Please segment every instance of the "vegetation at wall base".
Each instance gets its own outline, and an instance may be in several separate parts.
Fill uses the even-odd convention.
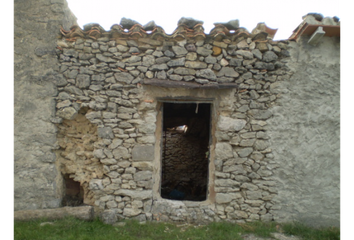
[[[242,236],[246,234],[253,234],[260,237],[271,237],[271,233],[277,232],[280,225],[273,222],[264,223],[262,222],[256,222],[240,224],[236,224],[227,222],[216,222],[205,225],[192,225],[184,223],[179,224],[175,224],[159,222],[153,222],[139,223],[138,221],[130,220],[111,225],[105,224],[98,219],[91,221],[84,221],[70,217],[59,220],[50,220],[44,219],[28,221],[14,221],[14,240],[100,240],[105,240],[109,239],[116,240],[162,240],[175,239],[194,240],[202,240],[206,239],[211,240],[243,240]],[[340,230],[337,228],[330,228],[316,229],[308,227],[299,223],[294,224],[287,224],[281,225],[282,232],[291,235],[298,236],[305,240],[340,240]]]

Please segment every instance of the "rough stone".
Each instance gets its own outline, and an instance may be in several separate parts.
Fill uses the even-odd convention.
[[[79,74],[78,76],[77,74],[76,82],[76,86],[80,88],[88,88],[90,85],[90,76],[88,75],[83,74]]]
[[[78,112],[75,108],[71,107],[66,107],[57,111],[57,116],[62,118],[65,119],[71,120],[75,118]]]
[[[197,69],[206,68],[207,66],[207,64],[203,62],[193,61],[186,61],[185,63],[185,67],[188,68]]]
[[[217,61],[216,57],[208,56],[203,60],[207,63],[212,64],[213,64],[217,62]]]
[[[201,69],[203,70],[199,70],[196,72],[196,76],[199,77],[205,78],[210,80],[215,81],[217,79],[215,73],[210,69]]]
[[[177,81],[180,81],[184,78],[182,76],[174,74],[172,74],[168,76],[169,78],[169,79]]]
[[[98,128],[98,136],[102,138],[113,139],[114,137],[113,131],[112,128],[108,127],[104,127],[102,128]]]
[[[124,72],[120,72],[122,73],[118,73],[114,74],[114,76],[117,82],[120,82],[130,84],[131,82],[134,78],[131,74]]]
[[[260,50],[258,49],[253,49],[252,52],[255,57],[260,60],[262,60],[263,56]]]
[[[188,50],[187,51],[191,52],[195,52],[196,51],[196,47],[195,44],[188,44],[184,47]]]
[[[192,61],[198,60],[197,59],[198,57],[197,53],[193,52],[189,52],[186,56],[186,59]]]
[[[256,148],[254,149],[261,151],[266,149],[269,145],[268,141],[264,140],[257,140],[255,143],[254,147]]]
[[[239,210],[235,210],[234,214],[235,214],[237,218],[246,219],[248,218],[248,214],[244,211]]]
[[[236,44],[237,48],[240,49],[248,49],[249,47],[249,46],[246,40],[242,40],[242,41]]]
[[[156,61],[155,61],[157,64],[166,63],[172,59],[169,57],[159,57],[161,58],[156,58]]]
[[[229,61],[229,65],[231,66],[235,66],[238,67],[242,66],[243,59],[235,58],[231,58]]]
[[[212,54],[214,52],[211,50],[207,49],[203,47],[197,47],[197,48],[196,52],[201,55],[206,57]]]
[[[237,150],[237,154],[241,157],[246,157],[250,155],[253,151],[253,148],[247,147],[249,148],[245,148],[239,149]]]
[[[108,57],[107,57],[101,54],[96,54],[96,57],[99,61],[107,63],[113,63],[117,61],[112,58]]]
[[[155,64],[150,67],[149,70],[154,71],[168,70],[169,69],[167,65],[168,64],[164,64],[165,63],[161,64]]]
[[[128,151],[125,147],[118,147],[112,151],[113,155],[114,155],[115,159],[129,159],[130,155]]]
[[[182,75],[195,75],[196,73],[197,72],[193,69],[181,67],[179,67],[175,69],[174,72],[175,74]]]
[[[177,46],[173,46],[172,49],[176,55],[177,57],[182,56],[187,54],[189,52],[183,47]]]
[[[136,200],[145,200],[151,198],[151,194],[152,194],[151,190],[145,190],[137,191],[124,189],[120,189],[116,191],[115,190],[114,195],[121,196],[127,196],[132,198]]]
[[[237,78],[239,75],[240,74],[233,69],[234,68],[228,67],[223,67],[217,74],[218,77],[222,77],[223,76]]]
[[[239,131],[244,128],[247,122],[245,120],[241,119],[235,119],[228,117],[224,116],[220,116],[219,119],[217,126],[222,131]]]
[[[203,21],[197,20],[192,18],[188,18],[182,17],[178,22],[178,26],[182,25],[186,25],[188,28],[193,29],[195,25],[199,24],[203,24]]]
[[[263,61],[267,62],[271,62],[277,60],[278,58],[278,56],[272,51],[268,51],[264,53],[263,56]]]
[[[238,198],[237,193],[217,193],[215,199],[216,203],[220,204],[229,203],[237,198]]]
[[[220,55],[222,53],[222,49],[220,47],[214,46],[213,45],[212,52],[214,56],[216,56]]]
[[[265,120],[271,118],[273,114],[268,110],[251,110],[249,111],[252,116],[257,120]]]
[[[244,50],[237,50],[235,53],[238,55],[242,56],[243,57],[245,58],[243,59],[253,59],[253,55],[250,51]]]
[[[215,149],[216,158],[220,160],[224,160],[233,157],[232,148],[232,147],[229,143],[219,142],[221,143],[217,143]]]
[[[185,58],[183,58],[185,57],[173,60],[167,62],[167,64],[169,67],[184,66],[185,62]]]

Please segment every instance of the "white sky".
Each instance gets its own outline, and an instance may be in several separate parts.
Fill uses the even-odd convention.
[[[227,22],[230,20],[238,19],[240,23],[240,27],[244,27],[250,32],[256,27],[258,22],[264,22],[269,28],[279,28],[274,40],[286,39],[291,35],[293,31],[302,21],[302,17],[310,12],[320,13],[325,17],[331,17],[336,16],[340,18],[340,1],[334,1],[322,0],[324,1],[298,0],[291,1],[283,0],[254,0],[250,1],[244,0],[223,0],[219,1],[201,0],[177,0],[175,1],[163,0],[77,0],[67,0],[70,8],[77,18],[77,21],[81,28],[88,23],[99,23],[104,29],[109,30],[112,25],[119,24],[123,17],[132,19],[143,25],[152,20],[159,26],[163,28],[167,34],[171,34],[177,27],[178,20],[183,17],[190,17],[204,22],[203,26],[206,34],[210,32],[216,22]]]

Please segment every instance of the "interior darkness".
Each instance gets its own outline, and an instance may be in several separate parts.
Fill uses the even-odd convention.
[[[84,192],[79,182],[75,181],[71,178],[70,178],[68,174],[67,174],[63,176],[65,183],[65,193],[66,193],[63,199],[62,200],[62,206],[78,206],[83,205],[83,200]]]
[[[161,196],[168,199],[179,200],[201,201],[206,200],[207,196],[208,175],[209,153],[210,117],[211,104],[207,103],[163,103],[163,126],[162,167]]]

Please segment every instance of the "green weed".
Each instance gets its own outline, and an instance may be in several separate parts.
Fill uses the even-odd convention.
[[[136,221],[130,220],[124,221],[122,225],[109,225],[105,224],[98,219],[91,221],[84,221],[71,217],[63,219],[52,221],[44,219],[29,221],[14,221],[14,239],[19,240],[115,240],[177,240],[181,239],[186,240],[241,240],[243,234],[253,234],[262,237],[271,237],[271,233],[278,231],[279,225],[273,222],[264,223],[262,222],[255,222],[242,224],[238,224],[226,222],[214,222],[207,225],[198,226],[189,224],[176,224],[157,222],[147,222],[143,224]],[[286,234],[298,236],[305,240],[339,240],[340,233],[338,228],[328,228],[318,229],[310,228],[300,224],[283,224],[282,229]]]
[[[305,225],[301,223],[295,222],[297,223],[286,224],[282,225],[283,232],[289,235],[295,235],[307,240],[339,240],[340,238],[340,229],[335,227],[321,228],[312,228]]]

